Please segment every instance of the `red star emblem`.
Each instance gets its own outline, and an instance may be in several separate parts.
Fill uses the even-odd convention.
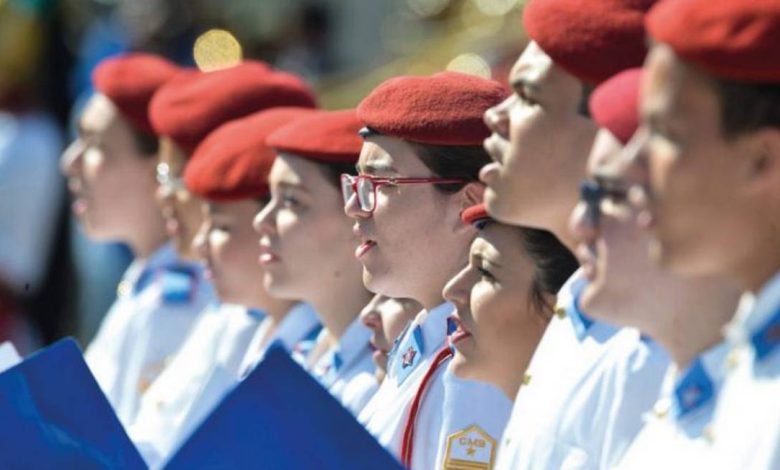
[[[414,359],[417,353],[417,352],[414,348],[410,346],[408,350],[402,355],[402,368],[406,368],[412,365]]]

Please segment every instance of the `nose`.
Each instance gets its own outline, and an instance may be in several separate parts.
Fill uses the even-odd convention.
[[[633,136],[626,146],[623,148],[621,157],[626,161],[624,178],[629,185],[633,185],[646,186],[649,182],[648,140],[645,128],[640,128]]]
[[[364,218],[368,218],[372,215],[371,213],[362,209],[359,203],[357,193],[353,191],[353,193],[345,202],[344,211],[347,216],[354,219]]]
[[[488,109],[484,114],[483,119],[488,128],[494,133],[498,134],[503,137],[507,138],[509,134],[509,125],[508,112],[511,105],[512,97],[509,97],[502,102]]]
[[[67,147],[61,156],[60,161],[60,169],[64,176],[75,176],[79,171],[84,149],[81,139],[76,139]]]
[[[275,202],[271,201],[264,206],[256,215],[253,220],[253,230],[260,235],[267,235],[273,233],[275,228]]]
[[[444,299],[458,306],[469,306],[471,289],[473,286],[473,280],[469,274],[470,267],[466,266],[452,278],[450,280],[445,286],[442,292]]]
[[[207,260],[209,256],[209,245],[208,241],[210,228],[208,223],[205,219],[201,224],[195,236],[192,241],[191,246],[194,252],[203,260]]]
[[[592,243],[598,237],[598,228],[593,219],[588,213],[588,208],[586,202],[579,202],[575,207],[570,216],[569,225],[570,232],[577,241],[588,244]]]

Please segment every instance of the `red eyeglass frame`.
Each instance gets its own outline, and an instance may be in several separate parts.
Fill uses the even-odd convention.
[[[341,174],[341,178],[342,189],[345,184],[350,184],[354,196],[358,197],[358,203],[360,206],[360,199],[358,193],[357,186],[360,180],[367,180],[372,182],[373,202],[372,207],[369,211],[361,207],[362,212],[373,213],[376,208],[376,204],[377,198],[376,194],[377,188],[386,185],[417,184],[454,184],[467,182],[468,180],[461,178],[427,177],[377,177],[369,175],[357,175]],[[349,200],[346,194],[342,191],[345,204],[348,204]]]

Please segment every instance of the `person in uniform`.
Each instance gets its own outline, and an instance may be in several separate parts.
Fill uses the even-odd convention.
[[[464,210],[462,217],[465,223],[473,225],[480,231],[471,246],[469,262],[444,288],[444,298],[456,306],[451,320],[449,340],[454,350],[454,356],[442,377],[444,389],[441,430],[436,468],[493,468],[500,437],[509,418],[514,399],[523,381],[523,373],[553,313],[556,294],[566,280],[578,267],[576,260],[551,232],[501,224],[490,218],[483,203]]]
[[[594,87],[622,70],[641,65],[646,53],[643,19],[653,0],[609,0],[589,2],[587,9],[577,0],[530,0],[523,13],[524,26],[531,40],[510,72],[509,81],[514,91],[512,96],[486,113],[485,120],[493,133],[484,145],[495,161],[481,170],[480,178],[487,184],[485,199],[490,215],[502,222],[551,230],[571,251],[576,246],[568,229],[568,218],[578,199],[577,185],[585,173],[585,162],[598,128],[587,114],[587,98]],[[560,290],[556,312],[527,369],[528,383],[521,387],[499,450],[497,468],[611,468],[643,425],[640,409],[651,409],[667,366],[665,359],[635,353],[648,350],[637,329],[621,329],[589,317],[579,307],[579,297],[588,280],[579,269]],[[624,364],[617,375],[614,370],[620,362]],[[657,347],[648,354],[662,354]]]
[[[196,265],[181,261],[166,240],[163,222],[153,200],[156,186],[153,176],[158,141],[147,114],[149,103],[157,89],[181,70],[160,57],[143,54],[131,54],[102,62],[95,70],[93,80],[97,92],[85,107],[78,124],[78,137],[63,154],[61,165],[74,200],[72,208],[90,238],[125,242],[135,254],[135,259],[124,275],[118,289],[118,298],[107,314],[85,354],[85,359],[123,424],[129,424],[135,415],[141,395],[164,365],[166,359],[184,341],[179,331],[188,329],[196,315],[214,297]]]
[[[772,0],[758,0],[749,2],[678,0],[659,3],[647,17],[647,29],[654,42],[646,63],[646,77],[641,90],[641,127],[637,139],[639,167],[646,167],[647,188],[640,222],[651,234],[651,256],[657,263],[681,276],[725,275],[747,292],[726,333],[733,350],[725,360],[726,375],[716,404],[711,428],[712,460],[703,465],[718,468],[780,469],[780,300],[780,252],[776,249],[780,224],[780,62],[780,3]],[[706,395],[710,390],[702,387],[698,393]]]
[[[415,300],[395,298],[377,294],[361,312],[360,317],[364,325],[373,332],[369,340],[373,353],[373,358],[376,369],[375,378],[380,385],[386,375],[388,354],[397,339],[409,323],[422,308]]]
[[[184,182],[190,192],[204,201],[204,222],[194,243],[210,280],[214,283],[221,306],[205,311],[181,349],[143,397],[137,418],[128,431],[141,450],[148,465],[155,468],[169,457],[222,398],[238,381],[244,359],[254,338],[260,334],[259,328],[272,333],[293,329],[285,339],[293,345],[318,324],[312,309],[296,309],[295,302],[273,299],[258,283],[262,283],[262,271],[257,263],[259,247],[252,227],[252,220],[258,209],[263,207],[268,195],[267,177],[274,155],[262,142],[270,132],[312,109],[297,107],[279,107],[231,121],[217,128],[197,147],[186,167]],[[290,84],[301,93],[314,97],[296,81]],[[287,316],[294,322],[285,329],[277,328]]]
[[[644,256],[650,238],[636,226],[637,208],[630,203],[628,195],[642,171],[633,167],[622,151],[638,127],[638,102],[641,68],[620,72],[595,89],[590,99],[590,112],[600,129],[588,160],[588,175],[581,187],[581,201],[572,213],[571,225],[573,237],[578,241],[576,252],[589,282],[580,295],[580,307],[595,318],[618,325],[638,328],[645,336],[646,350],[637,349],[636,353],[651,358],[660,356],[650,352],[661,346],[669,355],[672,362],[662,383],[660,395],[652,411],[638,407],[624,406],[619,410],[624,413],[642,413],[648,416],[647,423],[634,440],[620,462],[619,468],[630,469],[676,467],[685,460],[687,467],[696,467],[700,459],[695,451],[708,449],[708,427],[723,375],[722,360],[727,349],[720,330],[732,315],[739,297],[739,290],[731,281],[715,277],[681,279],[661,269]],[[628,391],[627,404],[633,394]]]
[[[388,356],[387,375],[379,390],[358,418],[381,444],[412,468],[422,469],[434,468],[440,427],[441,382],[428,377],[443,373],[439,353],[446,348],[446,321],[453,309],[442,297],[443,286],[467,261],[468,248],[476,233],[474,228],[462,223],[460,215],[463,210],[482,201],[483,185],[477,181],[479,168],[490,160],[480,145],[488,133],[482,118],[483,111],[504,99],[507,91],[497,82],[454,72],[446,72],[424,77],[399,76],[378,86],[358,106],[358,115],[366,127],[362,132],[364,142],[358,166],[359,176],[342,176],[345,212],[353,219],[359,240],[355,255],[363,266],[363,281],[368,289],[384,295],[414,299],[424,308],[408,326]],[[413,436],[404,432],[414,407]],[[437,386],[426,391],[420,388],[426,380]],[[424,392],[426,397],[415,406],[415,397]]]
[[[358,413],[377,388],[369,340],[370,332],[359,319],[359,313],[371,299],[371,294],[362,286],[360,266],[352,255],[356,239],[349,220],[343,215],[338,176],[345,171],[353,171],[362,144],[357,133],[361,126],[353,109],[334,111],[319,111],[292,121],[269,135],[265,143],[278,153],[269,176],[271,200],[253,221],[260,238],[260,262],[264,271],[264,285],[270,294],[279,298],[300,299],[312,305],[320,318],[323,328],[310,354],[303,361],[304,367],[348,409],[354,414]]]

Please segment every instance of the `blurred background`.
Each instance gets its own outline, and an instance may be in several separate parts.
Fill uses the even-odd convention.
[[[96,244],[85,239],[69,212],[64,179],[59,175],[58,157],[73,135],[72,124],[91,89],[90,76],[95,64],[107,57],[129,51],[153,52],[183,64],[193,64],[192,47],[198,36],[215,27],[231,32],[241,43],[245,57],[263,60],[304,77],[318,90],[322,107],[333,109],[353,107],[383,79],[402,74],[430,74],[447,68],[503,81],[525,42],[520,22],[523,0],[221,0],[0,0],[0,341],[10,338],[23,353],[67,335],[75,335],[86,345],[115,297],[117,282],[132,257],[126,247],[118,244]]]

